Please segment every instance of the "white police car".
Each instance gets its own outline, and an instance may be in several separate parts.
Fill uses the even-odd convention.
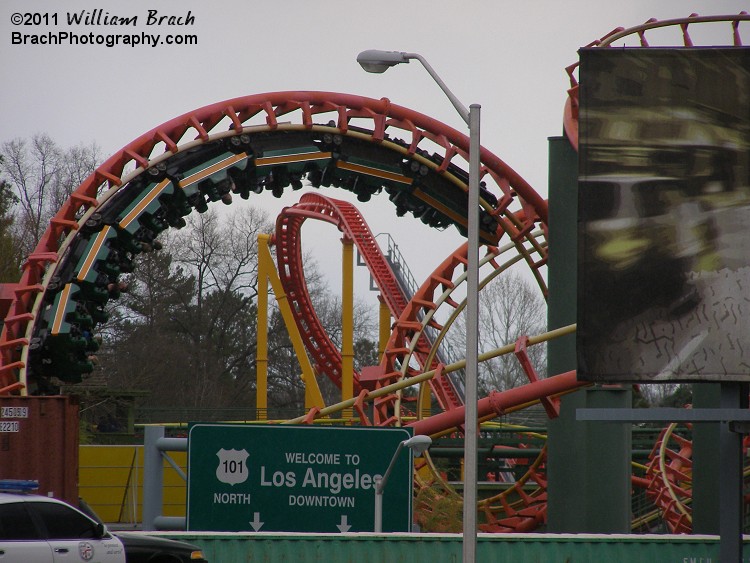
[[[181,563],[185,562],[206,563],[202,553],[198,547],[188,543],[129,533],[119,537],[109,532],[104,524],[62,501],[25,492],[33,488],[35,482],[13,481],[0,481],[0,501],[0,563],[71,563],[75,562],[98,563]]]

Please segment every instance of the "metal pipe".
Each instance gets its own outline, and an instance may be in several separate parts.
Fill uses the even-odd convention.
[[[188,451],[188,438],[171,438],[163,437],[163,433],[162,436],[156,440],[156,446],[158,450],[163,452],[168,451]]]
[[[515,448],[511,447],[495,449],[487,447],[478,447],[477,452],[483,456],[487,457],[504,459],[509,458],[513,459],[520,458],[524,459],[537,457],[543,450],[539,448]],[[463,457],[464,453],[463,448],[457,447],[436,447],[430,449],[430,456],[433,458],[450,458]]]
[[[554,396],[572,389],[589,385],[589,382],[578,382],[575,371],[571,371],[501,392],[494,392],[477,402],[477,414],[480,419],[486,416],[498,416],[504,413],[507,408],[520,404],[528,403],[544,397]],[[435,435],[445,429],[460,426],[465,419],[464,407],[459,407],[407,425],[414,429],[415,434]]]
[[[142,527],[144,531],[151,531],[156,530],[156,520],[161,514],[163,498],[163,475],[162,458],[158,444],[159,440],[164,440],[165,428],[156,426],[147,426],[144,432],[144,470]]]
[[[395,451],[383,476],[377,475],[373,477],[375,485],[374,489],[375,493],[375,508],[374,531],[379,533],[382,532],[382,509],[383,493],[389,477],[394,467],[401,450],[406,446],[415,455],[419,456],[427,450],[432,442],[430,437],[422,435],[413,435],[412,437],[399,443]]]
[[[720,561],[743,561],[743,470],[742,435],[731,431],[728,423],[720,423],[720,468],[719,503],[721,508],[719,516],[720,556]],[[720,393],[720,408],[725,409],[747,409],[748,388],[746,384],[731,382],[722,382]]]
[[[408,59],[414,59],[419,60],[426,70],[448,98],[466,124],[471,128],[471,110],[468,110],[448,88],[447,86],[426,60],[420,55],[416,53],[403,53],[404,57]],[[481,106],[475,106],[478,108]]]
[[[390,338],[391,330],[391,323],[390,310],[382,297],[379,297],[379,331],[378,354],[378,361],[380,362],[387,346],[388,340]]]
[[[267,386],[268,364],[268,290],[267,263],[259,258],[258,265],[257,313],[256,318],[257,327],[256,362],[256,419],[266,421],[267,417]],[[267,251],[270,240],[270,236],[266,234],[259,234],[258,239],[259,256],[263,251],[261,247]]]
[[[379,488],[381,494],[387,483],[389,477],[392,471],[399,454],[405,443],[405,441],[401,441],[398,445],[394,455],[393,455],[385,473],[382,478],[379,485],[376,485],[376,492]]]
[[[159,516],[155,519],[154,526],[154,530],[171,531],[178,530],[176,531],[186,530],[186,517]]]
[[[383,492],[381,484],[382,482],[382,478],[376,475],[374,478],[375,488],[374,518],[374,533],[382,533],[382,506]]]

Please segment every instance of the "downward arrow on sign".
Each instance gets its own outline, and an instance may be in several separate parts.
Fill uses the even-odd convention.
[[[264,524],[264,522],[260,521],[259,518],[259,512],[254,512],[254,518],[250,523],[254,531],[259,531],[260,529]]]
[[[348,523],[348,518],[346,515],[342,515],[340,524],[337,525],[337,527],[341,533],[344,533],[348,531],[351,527]]]

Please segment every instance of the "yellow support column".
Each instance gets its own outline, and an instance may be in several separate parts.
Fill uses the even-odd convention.
[[[387,344],[391,334],[391,320],[389,308],[382,298],[383,297],[379,297],[380,304],[379,309],[379,332],[378,355],[378,360],[382,361]]]
[[[257,326],[256,365],[256,420],[267,420],[267,385],[268,361],[267,357],[268,339],[268,274],[267,269],[268,265],[266,261],[258,260],[258,293]],[[268,247],[270,236],[266,234],[260,234],[258,238],[259,256],[261,247],[270,254]]]
[[[289,303],[278,276],[268,244],[270,237],[266,235],[259,235],[258,256],[259,285],[270,282],[294,350],[302,370],[301,376],[305,384],[305,408],[309,409],[313,407],[325,408],[325,404],[320,391],[314,370],[305,349],[294,319]],[[264,278],[260,277],[261,272],[265,273]]]
[[[353,288],[353,241],[342,238],[342,348],[341,352],[342,358],[342,380],[341,384],[342,402],[353,398],[354,347],[353,311],[354,307]],[[343,413],[344,419],[352,417],[353,413],[351,409],[346,409]]]

